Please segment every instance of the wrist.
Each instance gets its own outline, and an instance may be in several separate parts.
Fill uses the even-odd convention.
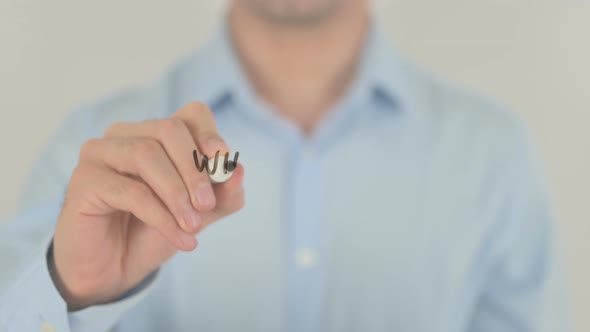
[[[46,253],[47,266],[49,271],[49,274],[55,287],[60,295],[67,305],[68,311],[75,311],[83,309],[86,307],[90,306],[90,304],[86,304],[68,291],[68,289],[59,274],[56,267],[54,255],[53,244],[53,238]]]

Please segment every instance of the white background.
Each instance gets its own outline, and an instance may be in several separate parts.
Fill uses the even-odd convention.
[[[590,2],[585,0],[396,0],[376,3],[382,24],[402,53],[454,81],[477,89],[498,99],[524,116],[535,135],[546,163],[546,170],[552,187],[568,272],[569,290],[577,331],[590,331],[590,317],[587,313],[590,302],[590,194],[590,132],[587,128],[590,121]],[[0,0],[0,182],[0,215],[12,212],[25,177],[35,156],[66,113],[78,104],[154,77],[181,55],[198,46],[218,22],[224,5],[223,1],[203,0],[125,0],[82,1],[68,0]]]

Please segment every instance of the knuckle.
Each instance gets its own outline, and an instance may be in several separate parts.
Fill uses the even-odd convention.
[[[127,123],[121,122],[117,122],[112,124],[105,130],[104,137],[114,136],[118,135],[118,133],[122,132],[123,128],[126,124]]]
[[[192,101],[187,104],[178,111],[178,114],[182,114],[187,118],[194,118],[195,116],[199,116],[210,114],[212,117],[212,112],[208,106],[202,102]]]
[[[184,187],[178,187],[169,190],[168,197],[172,203],[173,202],[174,206],[172,207],[178,215],[182,215],[186,206],[190,206],[190,199],[189,195],[187,191]]]
[[[118,197],[122,196],[127,193],[127,194],[130,193],[131,189],[130,190],[130,185],[124,181],[111,180],[113,181],[107,181],[107,188],[106,190],[112,195],[116,197]]]
[[[144,204],[148,202],[151,196],[151,192],[147,186],[138,182],[132,181],[128,181],[124,183],[122,181],[122,186],[123,192],[128,193],[134,200],[140,204]]]
[[[185,108],[193,112],[210,112],[210,111],[209,107],[205,104],[201,102],[196,101],[192,101],[187,104]]]
[[[93,151],[95,151],[96,147],[101,141],[102,140],[97,138],[93,138],[88,140],[83,143],[80,149],[80,157],[79,155],[80,160],[82,160],[86,159],[92,155]]]
[[[91,178],[93,172],[93,168],[87,163],[83,162],[79,163],[78,163],[72,172],[70,184],[70,186],[75,179],[86,179]]]
[[[180,119],[176,118],[166,118],[168,119],[161,120],[158,127],[159,129],[159,133],[164,137],[165,137],[172,134],[177,133],[184,129],[185,127],[184,123]]]
[[[139,139],[133,141],[131,150],[134,157],[136,161],[141,162],[151,162],[159,158],[162,152],[162,148],[158,142],[154,140],[148,139]]]
[[[109,190],[113,195],[118,196],[127,196],[126,200],[138,208],[141,208],[145,206],[145,204],[149,204],[151,196],[151,192],[147,186],[139,182],[130,179],[126,180],[122,180],[114,181],[109,184]]]

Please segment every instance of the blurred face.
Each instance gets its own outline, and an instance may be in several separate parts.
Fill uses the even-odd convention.
[[[259,15],[276,23],[291,24],[307,24],[320,22],[334,14],[342,5],[348,1],[359,1],[357,0],[235,0],[238,1],[243,1]]]

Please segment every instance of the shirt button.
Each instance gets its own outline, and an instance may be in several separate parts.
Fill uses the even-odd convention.
[[[55,332],[55,331],[54,327],[50,324],[46,322],[42,324],[41,327],[40,331],[43,332]]]
[[[313,267],[317,265],[318,261],[318,255],[313,249],[309,248],[301,248],[303,249],[299,249],[296,253],[296,263],[298,267],[304,269],[308,269]]]

